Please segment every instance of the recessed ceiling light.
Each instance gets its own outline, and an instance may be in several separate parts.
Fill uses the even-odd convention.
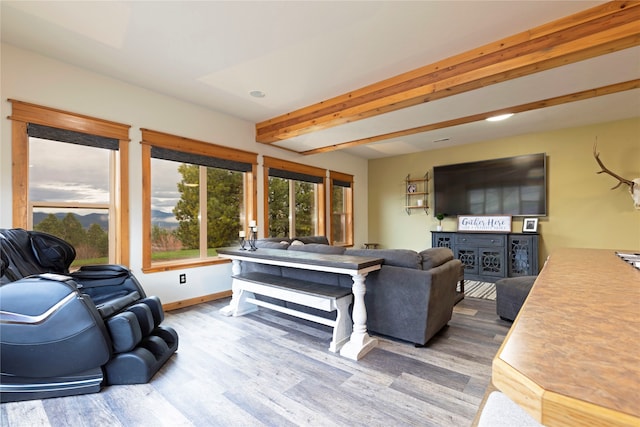
[[[504,114],[490,117],[485,119],[487,121],[501,121],[509,118],[515,114],[511,113],[506,113],[508,114]]]
[[[262,91],[258,90],[254,90],[249,92],[250,96],[257,98],[262,98],[266,96],[266,94]]]

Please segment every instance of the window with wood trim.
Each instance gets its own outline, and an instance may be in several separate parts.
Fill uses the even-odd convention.
[[[257,164],[257,154],[153,131],[142,128],[143,194],[143,271],[157,271],[183,267],[187,264],[199,265],[220,261],[215,248],[237,244],[239,231],[247,229],[248,221],[255,218],[256,205],[255,198],[255,180]]]
[[[77,255],[72,267],[88,264],[113,263],[129,265],[128,173],[128,134],[130,126],[18,101],[10,100],[12,104],[12,156],[13,227],[43,231],[60,237],[74,246]]]
[[[290,238],[317,235],[325,235],[325,192],[326,170],[265,156],[264,161],[264,175],[265,195],[264,208],[265,216],[264,221],[266,228],[265,237],[275,237]]]
[[[331,216],[330,223],[331,237],[330,241],[332,245],[347,246],[353,246],[353,176],[333,171],[329,171],[330,201],[330,210]]]

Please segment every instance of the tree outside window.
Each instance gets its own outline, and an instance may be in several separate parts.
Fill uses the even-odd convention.
[[[310,236],[318,234],[317,230],[316,211],[316,185],[308,182],[298,181],[294,181],[295,209],[295,236]]]
[[[296,237],[309,236],[317,234],[316,207],[316,198],[317,188],[316,184],[275,177],[269,177],[268,208],[268,229],[267,236],[272,237]],[[294,229],[294,233],[289,232]]]
[[[283,178],[273,177],[269,177],[268,180],[268,225],[268,232],[265,234],[269,237],[276,237],[287,238],[290,234],[290,201],[289,180]]]
[[[264,156],[265,175],[267,179],[265,216],[266,230],[265,236],[270,237],[291,238],[315,235],[324,235],[324,196],[324,182],[326,174],[326,170]]]
[[[151,204],[152,230],[151,242],[152,254],[152,261],[163,261],[216,256],[215,248],[235,244],[238,237],[238,231],[243,228],[242,217],[244,210],[244,202],[243,173],[228,170],[175,162],[161,159],[152,159],[152,172],[151,176],[152,196]],[[206,247],[201,248],[201,231],[203,214],[206,218]],[[200,186],[206,187],[206,197],[202,201]],[[168,176],[174,176],[176,181],[169,181]],[[161,186],[166,182],[170,183],[168,187]]]
[[[353,245],[353,176],[351,175],[330,171],[330,184],[331,190],[330,194],[331,228],[331,243],[335,245],[342,245],[344,246]]]
[[[216,248],[237,244],[239,230],[245,230],[248,217],[255,218],[253,179],[257,155],[211,144],[143,129],[143,175],[149,177],[149,184],[143,187],[145,214],[144,227],[148,236],[143,245],[143,271],[164,270],[168,268],[184,268],[186,263],[218,262]],[[180,151],[173,149],[179,145]]]
[[[344,188],[337,186],[332,186],[332,206],[331,229],[332,242],[346,242],[346,217],[344,209],[345,196],[345,192]]]

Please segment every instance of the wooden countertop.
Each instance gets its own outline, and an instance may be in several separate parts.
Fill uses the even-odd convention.
[[[560,249],[551,254],[493,362],[492,383],[546,426],[587,425],[627,425],[640,426],[640,271],[619,258],[613,250],[583,249]]]

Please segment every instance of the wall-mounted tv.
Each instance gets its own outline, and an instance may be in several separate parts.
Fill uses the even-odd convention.
[[[546,154],[544,153],[440,166],[435,166],[433,175],[434,187],[434,214],[443,213],[449,216],[464,215],[491,215],[495,214],[519,216],[547,216]]]

